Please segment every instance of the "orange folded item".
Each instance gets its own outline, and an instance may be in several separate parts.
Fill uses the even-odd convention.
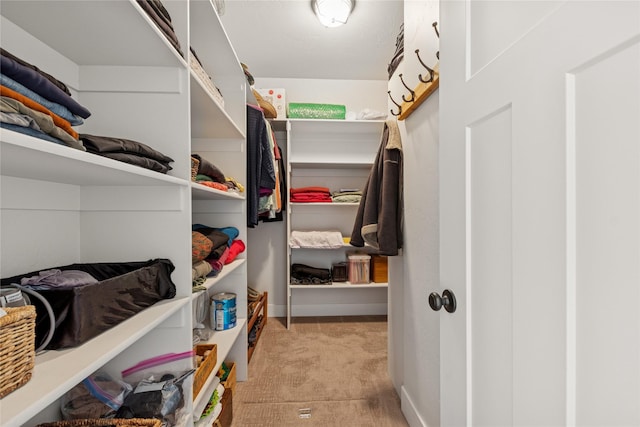
[[[78,133],[72,128],[70,122],[62,118],[40,104],[25,96],[5,86],[0,85],[0,95],[6,96],[15,99],[31,109],[38,111],[51,116],[55,124],[77,140],[79,137]]]

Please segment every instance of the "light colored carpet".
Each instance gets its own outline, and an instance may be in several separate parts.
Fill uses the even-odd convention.
[[[373,426],[404,427],[408,426],[401,412],[399,399],[387,373],[387,325],[385,316],[360,316],[356,317],[336,317],[298,318],[293,320],[291,329],[287,330],[283,319],[270,318],[261,336],[249,365],[249,376],[248,381],[238,383],[233,398],[233,427],[256,426],[329,426],[368,427]]]

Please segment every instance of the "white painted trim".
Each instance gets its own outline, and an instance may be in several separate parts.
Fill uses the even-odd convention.
[[[576,384],[577,374],[576,370],[577,358],[577,306],[576,231],[576,133],[575,74],[566,74],[566,80],[566,196],[566,427],[572,427],[576,425],[576,407],[577,395]]]
[[[283,318],[287,316],[287,308],[286,304],[277,304],[279,305],[272,304],[268,304],[268,313],[269,317],[281,317]]]
[[[316,316],[320,317],[331,316],[351,316],[374,315],[387,315],[387,303],[374,303],[372,304],[340,304],[300,305],[292,306],[292,317],[307,317]],[[286,317],[287,311],[286,305],[268,304],[268,309],[269,317]]]
[[[409,394],[403,385],[401,388],[401,408],[402,412],[410,427],[428,427],[428,424],[420,416],[414,403]]]
[[[296,305],[292,306],[292,317],[317,316],[348,316],[371,315],[387,315],[387,303],[362,304],[322,304]]]

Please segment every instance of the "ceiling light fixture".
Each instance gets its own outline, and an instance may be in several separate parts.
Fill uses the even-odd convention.
[[[312,0],[311,2],[313,10],[322,25],[326,27],[336,27],[346,23],[355,5],[355,0]]]

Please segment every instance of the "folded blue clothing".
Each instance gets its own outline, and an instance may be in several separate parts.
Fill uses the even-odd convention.
[[[40,69],[34,65],[29,63],[7,51],[7,50],[0,47],[0,55],[5,56],[19,63],[24,66],[28,67],[41,74],[68,95],[71,96],[71,93],[65,83],[57,79],[51,75]]]
[[[69,146],[66,143],[39,130],[34,129],[29,127],[25,127],[4,122],[0,122],[0,128],[4,128],[20,133],[28,135],[51,142],[65,146]]]
[[[0,69],[2,69],[2,73],[49,100],[67,107],[73,114],[76,114],[85,119],[91,115],[91,112],[38,72],[15,61],[8,57],[0,55]]]
[[[73,114],[69,109],[62,105],[48,100],[39,95],[28,88],[0,72],[0,84],[18,93],[27,97],[45,107],[55,114],[68,121],[71,125],[75,126],[83,124],[84,120],[79,116]]]

